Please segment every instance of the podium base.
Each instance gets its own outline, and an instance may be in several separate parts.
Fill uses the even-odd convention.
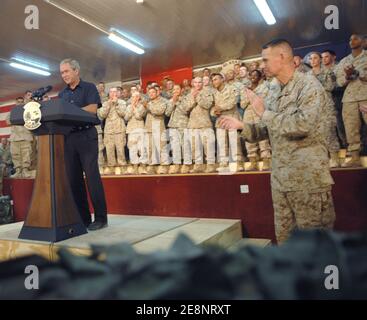
[[[86,227],[80,223],[59,227],[50,228],[38,227],[23,226],[21,230],[18,239],[24,239],[42,241],[53,242],[57,242],[88,233]]]

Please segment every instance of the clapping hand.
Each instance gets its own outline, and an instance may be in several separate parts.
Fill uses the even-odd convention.
[[[213,113],[214,111],[215,116],[220,117],[221,115],[221,111],[218,106],[214,106],[213,109]]]
[[[265,111],[264,101],[261,97],[256,95],[253,91],[247,88],[245,88],[245,93],[249,102],[250,102],[250,105],[254,112],[260,117],[262,117],[262,116]]]
[[[355,70],[353,65],[348,65],[350,66],[347,66],[344,70],[346,74],[346,77],[347,79],[351,77],[353,74]]]
[[[219,125],[222,129],[231,130],[242,130],[244,127],[243,122],[235,118],[228,116],[221,116],[219,119]]]
[[[175,93],[174,95],[173,93],[172,101],[174,105],[178,100],[179,98],[179,94]]]
[[[360,109],[361,112],[367,114],[367,105],[361,105],[359,109]]]

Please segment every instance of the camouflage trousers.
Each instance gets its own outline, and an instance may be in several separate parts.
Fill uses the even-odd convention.
[[[329,229],[333,227],[335,219],[335,213],[331,191],[319,192],[307,192],[303,191],[287,192],[281,192],[277,190],[272,190],[272,195],[274,211],[275,234],[278,244],[284,242],[289,236],[292,231],[296,229],[324,228]]]
[[[215,164],[215,131],[211,128],[206,128],[204,129],[192,129],[191,133],[192,137],[191,142],[191,146],[192,154],[195,164],[204,164],[204,158],[203,154],[205,154],[207,164]]]
[[[342,112],[346,135],[348,147],[348,151],[352,152],[353,151],[359,151],[361,148],[361,137],[360,132],[362,123],[361,119],[362,117],[364,121],[367,125],[367,114],[361,114],[359,110],[359,106],[363,104],[363,105],[367,105],[367,101],[361,101],[359,102],[353,102],[343,103],[343,110]]]
[[[269,140],[262,140],[257,143],[253,143],[245,142],[247,152],[247,156],[250,158],[258,158],[259,153],[260,154],[260,158],[263,159],[270,159],[271,157],[271,149],[270,145]]]
[[[3,183],[4,173],[6,166],[5,164],[0,164],[0,195],[4,194],[3,193]]]
[[[190,165],[192,162],[190,139],[189,130],[185,130],[184,128],[171,128],[167,131],[169,131],[169,139],[172,152],[173,163],[178,165],[183,163],[182,162],[186,165]]]
[[[339,140],[337,134],[338,129],[337,128],[337,122],[336,111],[334,110],[334,106],[333,104],[333,109],[330,118],[327,120],[329,121],[327,129],[327,138],[326,136],[327,142],[328,150],[330,153],[334,153],[339,151],[340,149],[340,145]]]
[[[33,146],[34,141],[12,141],[10,144],[10,150],[14,167],[16,170],[23,169],[31,169],[32,160]]]
[[[128,134],[128,142],[129,156],[131,164],[147,164],[148,162],[148,158],[146,145],[145,140],[147,136],[143,129],[142,130],[136,129],[133,132]]]
[[[105,132],[104,139],[104,143],[106,148],[107,160],[107,165],[109,166],[124,165],[126,164],[125,154],[126,136],[125,132],[121,132],[123,133],[110,134],[106,134]]]
[[[170,163],[168,146],[167,141],[168,143],[168,134],[167,130],[160,130],[153,134],[150,132],[146,134],[146,147],[148,151],[148,164],[153,165],[159,165],[157,164],[165,165],[169,165]]]
[[[241,147],[240,136],[236,130],[229,130],[218,128],[216,129],[217,141],[217,158],[219,163],[224,163],[242,161],[244,160],[242,149]]]
[[[267,159],[271,158],[271,148],[269,140],[262,140],[262,141],[255,143],[253,143],[245,142],[247,153],[247,157],[250,158],[258,158],[259,152],[260,154],[260,158],[263,159]],[[260,122],[260,119],[252,109],[253,108],[249,107],[245,109],[243,117],[243,121],[246,123],[252,124],[256,124]]]
[[[103,138],[103,134],[98,132],[98,162],[99,166],[103,166],[105,163],[105,158],[103,152],[105,145],[104,147]]]

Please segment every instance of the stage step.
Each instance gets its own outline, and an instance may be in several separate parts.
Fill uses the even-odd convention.
[[[136,250],[140,252],[149,252],[160,249],[168,249],[180,233],[186,234],[189,237],[197,244],[207,245],[212,244],[219,245],[227,248],[239,241],[242,237],[241,223],[240,220],[220,219],[199,219],[195,221],[169,231],[133,245]]]
[[[57,260],[57,250],[61,247],[68,247],[74,254],[89,255],[91,244],[104,245],[111,245],[124,242],[130,243],[138,252],[147,253],[159,249],[168,249],[180,233],[186,234],[197,244],[215,244],[228,248],[242,239],[241,221],[233,219],[209,219],[189,218],[123,215],[109,215],[109,227],[98,231],[93,232],[56,243],[26,240],[18,238],[23,222],[0,226],[0,261],[6,260],[30,254],[39,254],[50,260]]]
[[[229,250],[236,250],[242,247],[248,246],[251,245],[261,247],[266,247],[272,245],[271,240],[269,239],[263,239],[247,238],[243,238],[229,247]]]

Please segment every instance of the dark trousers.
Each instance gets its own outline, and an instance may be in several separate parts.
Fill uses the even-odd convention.
[[[65,137],[65,159],[66,169],[74,199],[82,219],[85,224],[91,223],[91,214],[89,208],[86,188],[83,175],[85,172],[87,186],[94,209],[95,216],[95,220],[103,222],[107,221],[107,211],[104,190],[98,166],[98,136],[95,127],[93,127],[85,130],[71,133]]]

